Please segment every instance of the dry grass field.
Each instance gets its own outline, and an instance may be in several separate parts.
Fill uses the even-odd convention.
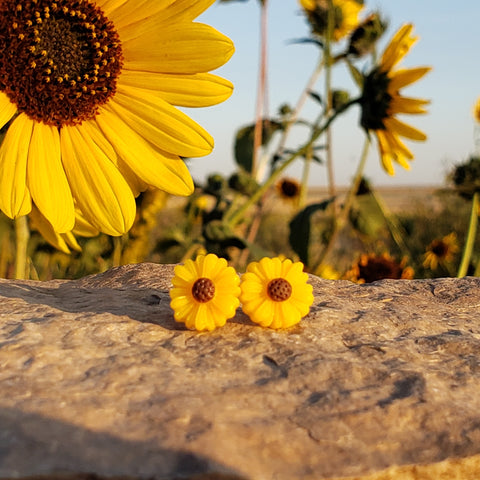
[[[443,186],[410,185],[408,186],[385,186],[375,187],[375,190],[383,200],[385,204],[391,212],[396,214],[409,212],[410,213],[420,207],[430,207],[434,212],[441,208],[444,196],[450,194],[452,190]],[[310,189],[308,196],[308,202],[321,201],[329,196],[326,188],[320,187],[314,187]],[[338,190],[339,197],[343,197],[348,189],[340,187]]]

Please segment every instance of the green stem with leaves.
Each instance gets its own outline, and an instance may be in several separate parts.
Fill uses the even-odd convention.
[[[232,228],[239,224],[242,220],[244,215],[249,209],[252,206],[257,203],[280,176],[298,157],[307,155],[315,142],[325,131],[338,116],[354,104],[358,103],[359,97],[348,102],[336,111],[328,118],[323,126],[315,128],[311,138],[305,145],[292,154],[289,158],[284,161],[282,165],[272,172],[268,179],[264,183],[238,210],[234,212],[230,211],[225,215],[225,221],[228,226]]]
[[[457,275],[458,279],[459,278],[466,276],[468,272],[468,268],[470,264],[471,257],[473,252],[473,248],[476,236],[478,223],[479,205],[479,192],[474,192],[472,199],[471,212],[469,222],[466,239],[463,252],[461,261]]]

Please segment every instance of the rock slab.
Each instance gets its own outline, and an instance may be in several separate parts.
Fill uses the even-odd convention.
[[[480,278],[386,281],[365,285],[309,277],[316,297],[311,313],[296,327],[283,331],[271,331],[252,324],[241,311],[226,326],[211,333],[190,332],[174,322],[168,294],[174,266],[143,264],[120,267],[78,280],[41,282],[0,280],[0,479],[163,479],[312,480],[341,478],[364,479],[480,479]]]

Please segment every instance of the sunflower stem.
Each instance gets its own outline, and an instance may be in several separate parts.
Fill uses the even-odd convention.
[[[225,217],[226,224],[232,228],[242,221],[244,215],[249,209],[253,205],[257,203],[280,176],[297,158],[303,155],[307,155],[309,151],[315,142],[325,131],[336,118],[354,104],[358,103],[360,99],[356,98],[346,103],[340,108],[334,111],[332,115],[328,117],[325,123],[322,127],[315,128],[310,140],[302,147],[293,153],[284,161],[282,165],[275,170],[271,174],[259,189],[252,195],[246,201],[236,212],[230,212]]]
[[[473,251],[473,248],[477,230],[478,223],[479,205],[479,192],[474,192],[472,199],[471,212],[469,222],[466,239],[462,256],[461,262],[457,274],[457,278],[463,277],[467,275],[468,269]]]
[[[327,26],[324,47],[325,69],[325,114],[326,116],[330,115],[332,108],[332,88],[331,83],[332,77],[332,67],[331,42],[333,34],[335,17],[335,12],[333,2],[332,0],[328,0]],[[326,138],[326,161],[328,188],[330,197],[334,199],[332,203],[333,211],[333,221],[335,225],[337,215],[336,194],[332,148],[332,138],[330,126],[328,127],[325,132]]]
[[[193,259],[195,254],[199,249],[203,247],[203,243],[195,242],[190,245],[190,246],[186,251],[179,263],[185,263],[185,261],[189,259]]]
[[[252,166],[251,170],[252,176],[256,179],[260,170],[258,164],[258,160],[260,149],[262,145],[263,129],[263,118],[267,116],[266,112],[267,108],[267,50],[268,4],[268,0],[261,1],[261,20],[260,59],[256,106],[254,134]]]
[[[396,244],[404,257],[410,260],[411,256],[410,250],[406,244],[404,239],[408,236],[407,235],[401,224],[397,220],[390,211],[379,194],[373,190],[371,191],[373,198],[377,205],[383,217],[393,239]]]
[[[112,266],[115,267],[120,266],[122,263],[122,255],[124,243],[124,237],[122,236],[116,236],[111,238],[113,238],[113,247],[112,262]]]
[[[28,255],[27,251],[30,233],[27,220],[27,216],[20,216],[15,219],[16,252],[15,261],[15,272],[14,270],[15,279],[28,279],[27,262]]]
[[[290,132],[291,128],[295,123],[307,99],[309,94],[312,90],[320,75],[324,66],[324,60],[322,57],[317,64],[300,96],[294,109],[291,113],[284,129],[277,148],[274,154],[274,156],[282,157],[285,147],[286,141]]]
[[[348,192],[339,217],[337,222],[335,222],[333,231],[328,243],[321,253],[320,257],[312,270],[315,274],[323,268],[325,260],[329,255],[333,249],[339,234],[346,222],[356,194],[360,185],[368,156],[370,141],[368,134],[365,139],[359,163],[355,175],[354,179]]]
[[[313,153],[310,148],[305,157],[304,165],[303,167],[301,184],[300,195],[298,205],[298,210],[302,209],[305,205],[307,196],[308,188],[308,182],[310,171],[310,166],[311,168]]]

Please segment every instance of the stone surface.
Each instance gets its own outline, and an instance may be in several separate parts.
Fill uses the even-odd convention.
[[[79,280],[42,282],[0,280],[0,478],[59,479],[193,479],[312,480],[344,477],[372,479],[480,479],[480,278],[397,281],[383,281],[364,286],[342,281],[329,281],[311,277],[315,295],[312,311],[299,325],[287,331],[274,331],[255,326],[240,312],[225,327],[211,333],[189,332],[173,321],[168,294],[173,267],[168,265],[141,264],[122,267]]]

